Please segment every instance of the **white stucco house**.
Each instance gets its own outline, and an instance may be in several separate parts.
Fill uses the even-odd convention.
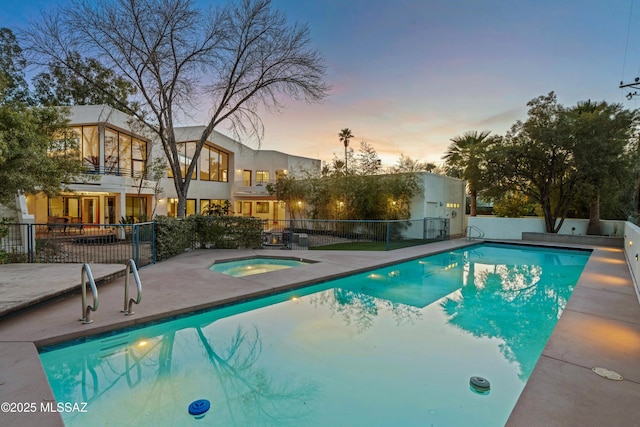
[[[92,106],[75,106],[71,108],[70,125],[77,136],[80,154],[92,179],[68,184],[69,190],[54,198],[41,194],[26,195],[27,212],[35,217],[35,223],[48,223],[62,218],[66,221],[87,224],[116,224],[123,218],[149,219],[156,215],[176,215],[177,201],[174,183],[169,169],[158,182],[151,180],[141,180],[140,175],[146,164],[156,157],[164,158],[164,151],[158,142],[128,115],[106,105]],[[275,182],[277,177],[295,169],[320,170],[321,161],[271,150],[255,150],[215,131],[204,146],[188,191],[187,214],[203,212],[213,204],[229,201],[234,214],[277,220],[285,218],[285,208],[266,191],[266,183]],[[185,166],[189,164],[195,148],[195,143],[205,127],[198,126],[175,129]]]
[[[50,198],[43,194],[31,194],[18,197],[16,215],[21,223],[28,218],[36,224],[56,222],[91,224],[118,224],[123,218],[128,222],[152,219],[156,215],[176,216],[177,196],[169,166],[158,180],[142,179],[141,174],[147,164],[156,158],[164,159],[165,154],[159,142],[130,116],[107,105],[89,106],[75,106],[71,108],[70,126],[77,136],[79,153],[87,170],[86,177],[68,185],[68,190],[55,197]],[[187,215],[204,212],[215,204],[230,203],[232,214],[262,218],[277,222],[288,219],[286,205],[267,193],[266,185],[275,182],[277,178],[300,170],[320,172],[321,160],[269,150],[254,149],[218,132],[214,131],[203,148],[188,191],[186,210]],[[425,192],[413,200],[411,206],[411,219],[446,218],[450,220],[450,234],[454,236],[464,234],[465,181],[427,172],[418,174]],[[181,168],[184,174],[194,154],[196,142],[204,129],[203,125],[176,128],[176,138],[179,143],[180,157],[184,162]]]

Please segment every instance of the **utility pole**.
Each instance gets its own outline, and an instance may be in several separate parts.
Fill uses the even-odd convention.
[[[627,88],[631,89],[635,89],[634,90],[633,92],[628,92],[626,96],[627,99],[630,100],[635,96],[636,96],[640,95],[637,90],[640,90],[640,77],[636,77],[633,83],[626,83],[626,84],[622,81],[620,82],[619,87],[621,89]]]

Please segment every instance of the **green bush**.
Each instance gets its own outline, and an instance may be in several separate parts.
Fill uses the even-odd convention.
[[[193,222],[186,219],[179,219],[162,216],[157,218],[156,223],[156,255],[157,261],[165,260],[181,253],[188,249],[193,247],[194,226]]]
[[[215,248],[220,249],[259,248],[261,243],[262,219],[234,216],[221,216],[193,215],[183,219],[179,219],[168,217],[158,217],[156,224],[156,246],[157,260],[161,261],[177,255],[190,248]]]
[[[221,216],[193,215],[188,218],[194,225],[194,230],[199,247],[204,248],[233,249],[242,248],[259,248],[261,242],[262,224],[262,220],[254,218],[235,216]]]

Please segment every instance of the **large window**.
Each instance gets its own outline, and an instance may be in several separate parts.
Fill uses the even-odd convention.
[[[229,202],[227,200],[219,199],[200,199],[200,213],[205,214],[213,213],[214,214],[223,214],[225,204]]]
[[[177,144],[178,157],[179,165],[181,173],[182,178],[186,178],[186,172],[195,154],[196,142],[186,142],[184,143]],[[170,166],[168,169],[168,177],[170,178],[174,177]],[[196,179],[196,172],[197,168],[195,168],[190,179]]]
[[[79,126],[70,128],[76,137],[78,142],[77,146],[85,168],[90,172],[98,172],[100,164],[98,126]]]
[[[202,150],[200,158],[200,180],[209,181],[227,182],[227,176],[228,154],[209,146],[205,145]]]
[[[251,181],[252,183],[251,176],[251,170],[243,170],[243,186],[247,187],[251,186]]]
[[[127,135],[123,134],[119,134],[119,172],[124,175],[129,175],[130,177],[133,169],[132,164],[132,160],[131,149],[132,151],[131,137]]]
[[[144,173],[147,156],[147,147],[146,142],[134,138],[132,141],[132,167],[134,176],[138,176],[143,173]]]
[[[105,157],[104,161],[105,173],[118,173],[119,162],[118,145],[118,133],[115,131],[106,128],[105,133],[105,138],[104,142],[105,150]]]
[[[48,217],[64,217],[77,218],[81,217],[81,208],[80,197],[76,196],[61,196],[55,197],[48,198]]]
[[[167,216],[173,217],[177,217],[178,209],[178,198],[168,198]],[[186,216],[192,215],[196,213],[196,199],[187,199],[186,202],[186,213],[185,211]]]
[[[256,170],[256,183],[259,184],[264,184],[269,182],[269,171],[262,170],[258,170],[257,172]]]
[[[105,158],[104,162],[105,172],[109,174],[117,174],[121,175],[134,176],[135,173],[144,171],[147,158],[147,142],[124,133],[107,128],[105,131]]]
[[[147,204],[148,198],[145,196],[137,197],[139,196],[126,196],[126,218],[127,222],[133,220],[133,222],[143,222],[148,220],[147,212]]]
[[[256,213],[261,214],[259,213],[266,214],[270,212],[269,206],[270,208],[270,202],[256,202]]]
[[[219,176],[220,174],[218,181],[224,182],[228,182],[228,171],[229,157],[228,153],[220,152],[220,157]]]

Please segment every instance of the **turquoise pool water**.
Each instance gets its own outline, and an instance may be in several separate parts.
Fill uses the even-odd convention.
[[[309,264],[307,262],[299,260],[280,258],[267,258],[256,257],[241,260],[227,261],[215,263],[210,269],[219,272],[236,277],[240,277],[257,274],[284,269],[290,268],[302,265]]]
[[[86,413],[62,413],[66,426],[421,426],[504,425],[563,309],[590,253],[510,246],[482,245],[423,258],[282,294],[44,352],[40,356],[57,402],[88,402]],[[190,402],[206,398],[212,406],[201,420],[187,414]],[[488,395],[472,392],[469,379],[480,375],[492,384]]]

